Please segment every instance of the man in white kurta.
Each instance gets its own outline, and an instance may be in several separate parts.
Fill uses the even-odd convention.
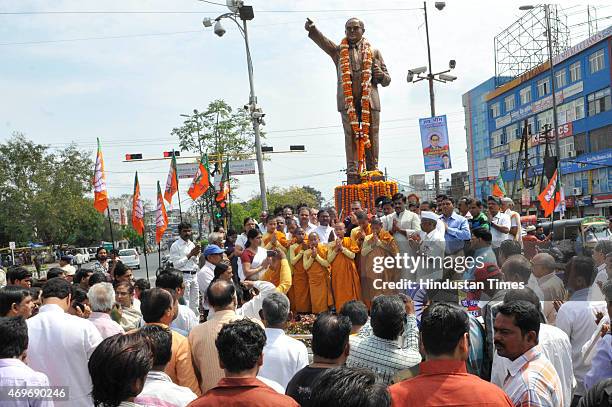
[[[391,233],[398,245],[400,258],[404,258],[404,255],[411,257],[415,255],[415,251],[410,247],[409,238],[413,234],[421,231],[419,216],[415,213],[406,209],[406,198],[400,193],[393,195],[393,205],[395,212],[382,218],[383,228]],[[405,278],[415,280],[415,275],[410,267],[401,267],[401,278]]]
[[[200,246],[195,244],[191,241],[192,233],[191,227],[187,222],[179,224],[178,228],[180,237],[172,245],[169,253],[170,261],[175,269],[180,270],[183,274],[184,287],[184,292],[183,296],[191,310],[197,315],[199,315],[199,293],[198,282],[196,278],[196,274],[199,269],[198,259],[200,252]]]
[[[421,211],[421,231],[414,234],[411,238],[411,245],[416,251],[417,256],[421,258],[417,272],[417,278],[422,279],[432,279],[434,280],[442,278],[442,267],[444,259],[445,249],[445,242],[444,233],[436,225],[441,222],[438,215],[429,211]]]

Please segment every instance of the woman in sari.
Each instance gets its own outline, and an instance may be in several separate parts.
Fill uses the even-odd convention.
[[[256,228],[248,231],[246,247],[241,256],[242,268],[243,275],[240,278],[244,280],[258,280],[268,267],[270,262],[267,256],[267,250],[262,247],[262,236],[258,229]]]
[[[396,294],[400,291],[383,286],[383,283],[395,282],[399,281],[400,275],[395,263],[395,255],[399,252],[399,248],[392,235],[384,229],[380,218],[373,218],[371,222],[371,227],[372,233],[365,237],[361,251],[361,286],[362,300],[370,309],[371,301],[375,296],[382,294],[389,295]],[[392,267],[385,267],[385,261],[388,256],[393,258]]]

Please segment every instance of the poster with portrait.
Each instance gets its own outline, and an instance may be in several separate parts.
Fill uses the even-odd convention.
[[[427,118],[419,119],[421,137],[423,152],[425,172],[428,172],[440,170],[451,169],[451,165],[446,115]]]

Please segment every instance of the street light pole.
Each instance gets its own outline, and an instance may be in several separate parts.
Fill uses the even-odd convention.
[[[254,85],[253,70],[249,44],[246,20],[243,20],[243,29],[246,51],[248,70],[250,90],[249,105],[252,122],[255,135],[255,148],[258,171],[260,191],[262,206],[262,210],[267,211],[268,207],[264,174],[263,157],[261,146],[260,123],[260,118],[255,117],[257,106],[257,99],[255,95]]]
[[[550,67],[551,85],[553,112],[553,127],[555,142],[556,156],[557,182],[555,190],[560,192],[561,184],[561,161],[559,137],[558,130],[559,130],[557,114],[556,91],[554,67],[553,60],[551,27],[550,18],[550,7],[549,3],[544,5],[547,33],[547,37],[549,60]]]
[[[425,21],[426,35],[428,58],[428,66],[429,72],[427,76],[429,87],[431,117],[435,117],[435,98],[433,82],[434,82],[434,77],[432,67],[431,54],[428,25],[427,6],[426,1],[424,1],[424,11]],[[439,170],[435,170],[434,181],[436,196],[440,194]]]

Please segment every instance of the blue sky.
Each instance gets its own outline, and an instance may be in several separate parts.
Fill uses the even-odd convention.
[[[61,148],[74,141],[82,150],[93,152],[97,136],[102,140],[107,172],[107,183],[111,196],[132,192],[133,172],[138,169],[144,195],[153,198],[157,179],[164,184],[168,168],[168,162],[121,163],[125,153],[142,153],[148,157],[160,157],[162,152],[179,146],[169,131],[183,121],[179,114],[205,108],[211,100],[223,98],[236,108],[248,102],[248,82],[243,42],[237,28],[226,22],[227,33],[222,39],[202,27],[201,20],[224,13],[227,8],[191,0],[52,1],[4,0],[0,3],[0,140],[5,140],[14,131],[24,132],[33,141]],[[381,90],[382,113],[380,162],[394,178],[407,180],[409,175],[423,172],[417,118],[429,116],[429,102],[426,83],[406,84],[407,69],[427,64],[422,10],[397,10],[422,7],[422,1],[308,1],[252,0],[256,17],[249,25],[254,66],[256,95],[266,114],[267,144],[284,151],[291,144],[304,144],[309,152],[301,154],[275,155],[264,166],[268,186],[312,185],[329,198],[344,178],[344,146],[339,114],[335,110],[335,72],[331,60],[309,40],[303,27],[305,18],[309,16],[328,37],[338,42],[343,36],[343,24],[350,16],[360,17],[366,24],[366,37],[381,51],[393,80],[390,86]],[[453,170],[466,170],[465,136],[461,95],[494,74],[493,36],[519,17],[518,2],[452,0],[442,12],[428,5],[434,71],[445,70],[449,59],[458,60],[454,73],[459,79],[453,83],[436,86],[436,111],[448,115]],[[193,13],[156,13],[2,14],[29,11],[177,11]],[[257,176],[241,176],[237,199],[247,199],[258,192]],[[182,182],[181,190],[188,189],[188,182]],[[352,10],[331,13],[322,10]],[[93,39],[116,36],[129,38]],[[450,171],[444,171],[442,177],[450,177]]]

